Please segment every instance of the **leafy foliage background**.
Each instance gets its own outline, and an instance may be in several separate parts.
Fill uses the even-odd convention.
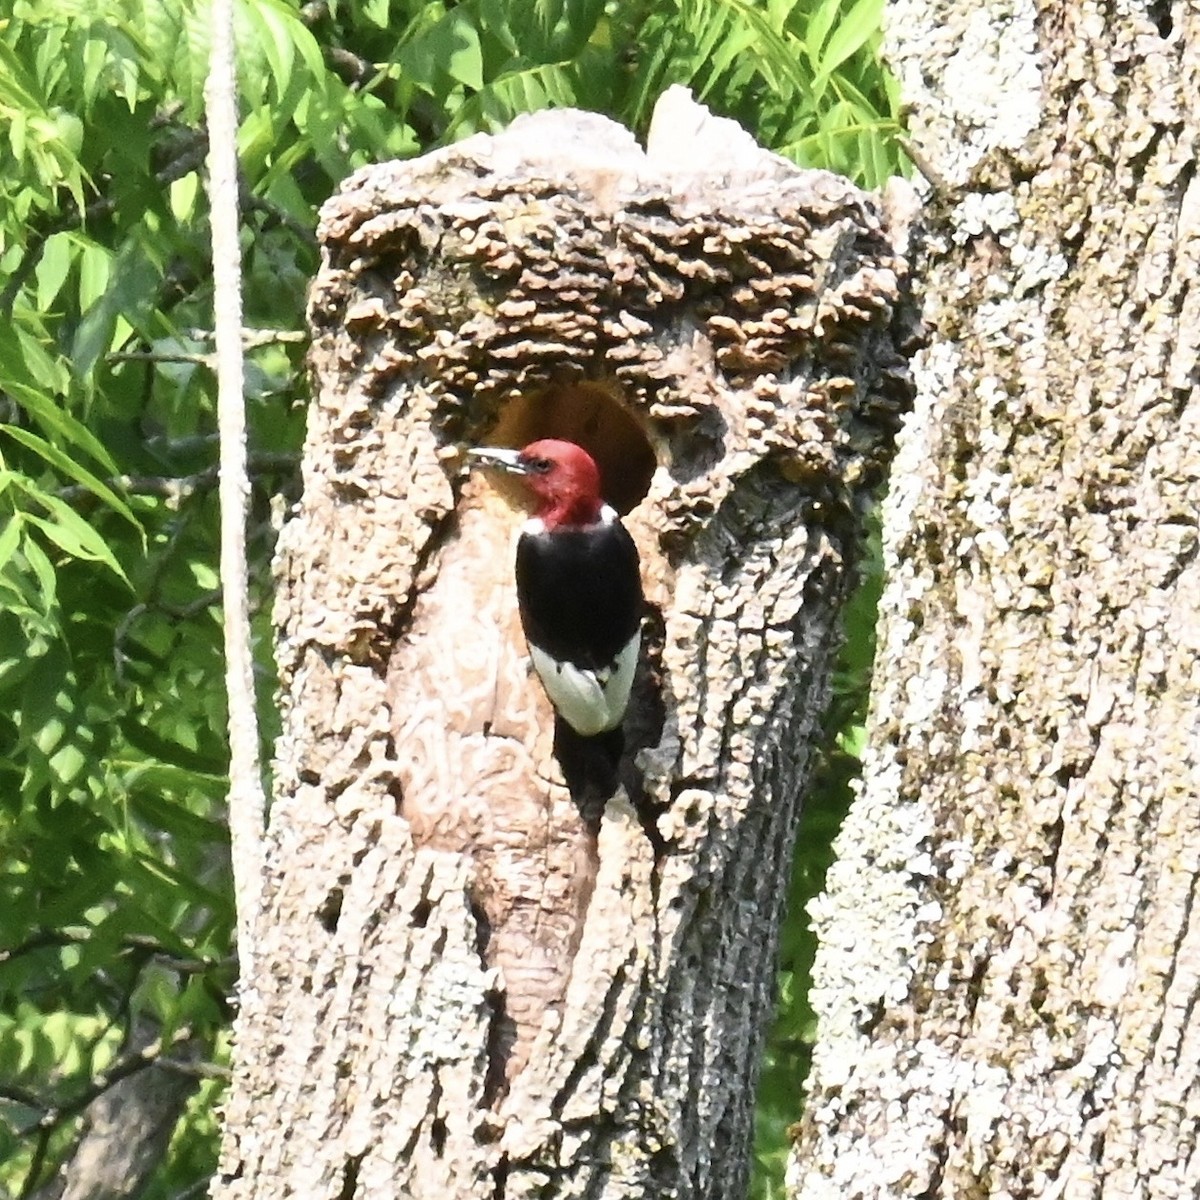
[[[133,1063],[137,1028],[195,1049],[171,1068],[192,1073],[195,1091],[144,1197],[198,1195],[216,1160],[216,1102],[227,1058],[233,915],[224,806],[226,757],[217,564],[215,403],[202,113],[209,38],[207,7],[188,0],[12,0],[0,26],[0,1196],[31,1197],[71,1153],[85,1105]],[[367,162],[417,154],[537,108],[570,105],[602,111],[643,132],[658,94],[676,82],[795,162],[838,170],[873,188],[899,169],[895,87],[877,59],[882,0],[315,0],[242,0],[239,11],[245,320],[251,331],[247,379],[256,526],[252,541],[263,730],[275,732],[269,636],[269,561],[276,515],[293,495],[304,422],[303,298],[316,265],[315,210],[346,174]],[[824,770],[800,833],[791,921],[784,933],[780,1014],[761,1082],[755,1195],[782,1196],[782,1168],[813,1031],[805,995],[812,948],[801,906],[820,886],[858,755],[874,611],[870,580],[847,618],[847,644]]]

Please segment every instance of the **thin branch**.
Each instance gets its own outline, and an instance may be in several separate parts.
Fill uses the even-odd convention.
[[[191,955],[184,955],[168,949],[154,939],[143,935],[130,935],[122,939],[122,946],[131,949],[138,949],[148,952],[151,958],[166,964],[172,969],[182,974],[203,974],[210,971],[233,965],[234,961],[231,957],[207,958]],[[206,600],[206,605],[212,601]]]
[[[127,495],[144,495],[161,497],[177,503],[200,491],[210,490],[219,483],[219,468],[215,465],[203,471],[184,476],[138,476],[126,475],[111,477],[105,481],[109,487],[121,491]],[[251,478],[291,471],[297,466],[297,455],[284,452],[257,452],[247,456],[248,473]],[[93,491],[85,485],[73,484],[58,489],[55,496],[71,504],[98,499]]]
[[[309,340],[309,334],[305,331],[293,330],[243,329],[242,334],[243,346],[248,349],[253,349],[266,345],[279,343],[288,344],[306,344]],[[200,331],[196,331],[196,337],[207,336]]]
[[[121,620],[114,634],[114,667],[118,683],[125,686],[125,665],[130,661],[124,646],[130,640],[132,627],[140,618],[152,612],[164,613],[179,624],[190,620],[197,614],[221,602],[223,593],[220,587],[206,591],[183,606],[170,605],[160,601],[154,604],[140,603],[131,608]]]
[[[34,1166],[27,1175],[23,1193],[35,1196],[140,1196],[143,1185],[158,1165],[184,1104],[199,1084],[195,1072],[177,1070],[178,1062],[168,1053],[178,1046],[181,1059],[190,1059],[201,1047],[201,1040],[185,1028],[155,1041],[149,1022],[135,1022],[127,1032],[121,1055],[77,1094],[43,1115],[40,1121],[23,1132],[25,1137],[37,1129]],[[42,1190],[32,1190],[44,1172],[44,1161],[51,1146],[57,1150],[54,1177]]]
[[[125,495],[139,495],[161,497],[176,505],[198,491],[209,489],[216,484],[215,472],[207,471],[183,477],[135,476],[125,475],[111,478],[107,482],[110,487],[119,488]],[[63,486],[55,493],[59,498],[72,505],[99,499],[93,491],[85,485],[76,484]]]
[[[156,1064],[163,1068],[171,1070],[179,1074],[202,1079],[215,1079],[227,1083],[231,1078],[231,1070],[227,1067],[211,1062],[191,1062],[183,1060],[164,1057]]]
[[[18,1195],[18,1200],[28,1200],[38,1183],[46,1157],[49,1143],[54,1131],[52,1127],[39,1127],[37,1138],[31,1157],[30,1162],[21,1190]]]
[[[32,935],[23,942],[14,947],[0,950],[0,964],[5,964],[25,955],[41,949],[79,943],[84,939],[82,935],[74,935],[65,931],[45,930]]]
[[[379,72],[374,63],[344,47],[331,47],[327,52],[331,63],[341,79],[350,87],[354,89],[362,88]]]
[[[195,504],[181,505],[177,518],[171,522],[171,529],[167,544],[154,562],[145,592],[153,600],[157,600],[161,581],[174,552],[180,544],[198,508]],[[123,688],[127,683],[125,669],[128,660],[124,648],[134,622],[153,607],[150,602],[141,602],[133,607],[120,622],[114,634],[113,657],[116,680]]]
[[[115,351],[106,355],[106,362],[127,362],[177,363],[215,367],[215,354],[208,352],[161,351],[144,350],[140,351]],[[242,328],[241,339],[243,349],[250,350],[273,344],[305,344],[310,336],[304,331],[249,328]],[[215,332],[207,330],[189,330],[186,335],[190,340],[210,343],[215,340]]]
[[[14,1084],[0,1082],[0,1098],[34,1109],[44,1110],[48,1107],[46,1101],[31,1091]]]
[[[291,233],[300,241],[305,243],[315,250],[317,245],[316,235],[312,227],[297,219],[287,210],[266,196],[255,194],[246,181],[242,180],[240,194],[244,211],[262,213],[267,219],[258,226],[265,231],[269,228],[269,222],[273,222]]]
[[[6,318],[11,317],[13,305],[17,294],[37,265],[47,241],[55,234],[79,227],[108,215],[115,209],[115,199],[105,196],[100,196],[85,206],[82,211],[76,210],[62,215],[42,230],[32,232],[21,259],[10,275],[3,291],[0,295],[0,313]]]
[[[173,439],[165,434],[156,434],[146,440],[146,448],[156,455],[167,457],[188,457],[208,450],[219,442],[219,436],[215,433],[189,435]]]
[[[106,357],[106,361],[115,363],[130,362],[148,362],[170,364],[183,364],[209,367],[213,365],[214,355],[207,353],[166,352],[150,351],[123,351],[109,353]]]
[[[169,604],[161,599],[161,584],[170,564],[200,506],[195,499],[203,495],[219,477],[218,469],[211,467],[198,474],[204,475],[203,484],[182,498],[174,518],[169,524],[170,531],[167,543],[153,560],[149,577],[142,592],[147,598],[134,606],[120,622],[114,634],[113,659],[117,682],[122,688],[128,684],[126,668],[130,660],[125,651],[134,623],[150,612],[163,612],[178,622],[186,621],[198,612],[221,600],[221,588],[205,593],[183,608]],[[173,440],[163,435],[148,440],[147,447],[164,456],[192,455],[210,450],[217,440],[216,435],[201,435]],[[296,467],[294,456],[282,453],[258,452],[248,459],[257,472],[260,468],[264,474],[275,470],[291,472]],[[255,536],[273,536],[276,527],[270,522],[262,522],[256,527]]]
[[[895,140],[897,144],[929,184],[938,197],[945,198],[952,195],[954,189],[942,174],[935,168],[927,157],[922,153],[906,138],[897,134]]]
[[[230,749],[229,817],[237,915],[238,950],[242,979],[252,979],[252,937],[262,899],[262,847],[265,819],[265,798],[262,785],[249,608],[246,538],[249,510],[245,417],[239,229],[236,88],[233,0],[213,0],[210,68],[205,91],[206,114],[210,137],[208,166],[213,258],[220,450],[221,552],[220,573],[224,592],[226,671]]]
[[[152,959],[166,964],[182,974],[199,974],[231,965],[233,960],[224,957],[211,959],[189,954],[182,954],[168,948],[153,938],[143,935],[127,935],[121,938],[117,948],[118,953],[140,952]],[[91,932],[77,932],[65,929],[39,931],[14,947],[0,950],[0,964],[10,963],[25,955],[45,948],[84,945],[94,936]],[[195,615],[188,610],[199,611],[217,602],[221,593],[216,590],[177,610],[179,616]]]
[[[193,1039],[193,1031],[187,1026],[178,1029],[168,1040],[156,1039],[144,1048],[119,1057],[104,1070],[94,1075],[89,1084],[72,1098],[52,1105],[42,1105],[44,1112],[38,1120],[18,1133],[18,1137],[26,1137],[35,1131],[51,1132],[64,1122],[79,1114],[91,1102],[118,1083],[139,1071],[155,1065],[172,1049]]]
[[[204,1196],[208,1193],[212,1178],[206,1177],[196,1181],[176,1194],[171,1200],[193,1200],[197,1197]]]

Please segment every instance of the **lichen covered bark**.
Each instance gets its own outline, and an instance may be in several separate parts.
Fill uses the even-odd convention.
[[[303,501],[281,535],[278,650],[285,704],[257,974],[245,982],[220,1197],[731,1197],[743,1187],[757,1045],[770,997],[775,934],[801,791],[827,689],[837,609],[850,580],[860,509],[883,468],[909,383],[902,358],[901,263],[872,204],[841,179],[794,169],[676,93],[659,112],[647,152],[611,122],[581,113],[545,113],[414,162],[377,166],[354,175],[322,212],[323,265],[311,298],[317,392],[311,411]],[[553,714],[525,659],[512,583],[513,496],[462,472],[462,444],[516,444],[543,435],[571,436],[592,450],[640,548],[649,610],[620,786],[601,814],[579,809],[552,754]]]
[[[1192,913],[1200,869],[1200,396],[1197,388],[1200,333],[1199,10],[1187,4],[1149,6],[904,3],[890,9],[892,55],[914,110],[914,144],[943,185],[930,199],[921,285],[932,342],[917,360],[919,399],[895,461],[884,521],[887,571],[865,781],[839,841],[839,860],[814,911],[820,942],[813,997],[821,1023],[805,1122],[793,1160],[790,1193],[797,1198],[1023,1196],[1176,1198],[1198,1192],[1200,932]]]

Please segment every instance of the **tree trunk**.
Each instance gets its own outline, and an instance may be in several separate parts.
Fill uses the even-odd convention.
[[[151,1022],[136,1021],[130,1031],[122,1051],[122,1061],[109,1068],[117,1077],[83,1108],[75,1142],[54,1178],[32,1193],[32,1200],[120,1200],[143,1195],[149,1180],[162,1165],[178,1121],[201,1080],[185,1068],[199,1057],[200,1047],[180,1031],[165,1040]],[[92,1082],[98,1087],[103,1076]]]
[[[744,1189],[759,1036],[770,1003],[775,942],[799,800],[828,687],[837,611],[851,579],[861,507],[883,468],[910,384],[895,343],[904,330],[901,263],[871,202],[837,177],[795,170],[674,90],[660,106],[645,154],[625,131],[594,115],[549,111],[419,160],[362,170],[322,212],[323,265],[311,299],[317,393],[311,412],[302,504],[282,533],[277,616],[285,714],[254,973],[245,981],[218,1197],[337,1198],[734,1197]],[[462,444],[520,445],[539,436],[571,437],[592,451],[640,549],[649,611],[618,788],[601,812],[565,785],[554,755],[554,715],[526,661],[512,582],[513,498],[461,469]]]
[[[813,981],[820,1023],[808,1105],[789,1180],[792,1197],[1180,1197],[1199,1193],[1200,926],[1191,920],[1200,864],[1200,538],[1200,404],[1196,356],[1200,333],[1200,116],[1200,10],[1195,5],[991,7],[903,2],[891,8],[893,58],[915,110],[915,147],[946,186],[931,202],[922,287],[932,340],[918,360],[919,401],[898,453],[884,519],[887,569],[866,780],[839,840],[840,858],[815,909],[821,947]]]

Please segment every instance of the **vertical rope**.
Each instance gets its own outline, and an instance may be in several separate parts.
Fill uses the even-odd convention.
[[[265,800],[261,780],[250,630],[245,544],[249,502],[243,385],[242,316],[238,196],[236,82],[233,27],[233,0],[213,0],[211,59],[205,94],[209,138],[208,173],[211,220],[220,449],[221,573],[223,596],[230,763],[229,813],[236,906],[239,963],[242,982],[249,980],[253,932],[261,903]]]

